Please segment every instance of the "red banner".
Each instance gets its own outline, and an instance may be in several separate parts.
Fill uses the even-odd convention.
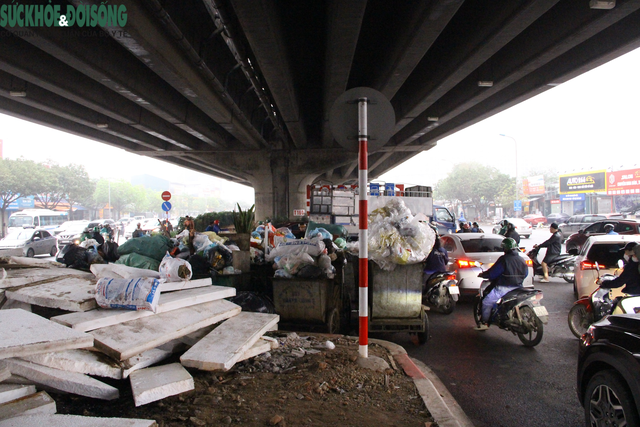
[[[607,195],[640,194],[640,169],[630,169],[611,172],[607,172]]]

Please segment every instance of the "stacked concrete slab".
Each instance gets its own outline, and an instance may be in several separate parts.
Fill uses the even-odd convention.
[[[55,415],[55,402],[42,390],[67,392],[94,398],[109,400],[118,398],[118,390],[92,377],[130,379],[135,405],[139,406],[194,389],[193,377],[182,366],[205,370],[229,370],[235,363],[265,352],[277,346],[277,341],[263,336],[266,331],[277,329],[278,315],[241,312],[242,308],[224,299],[235,296],[235,288],[213,286],[210,279],[165,283],[159,287],[161,294],[156,312],[147,311],[115,310],[97,308],[94,296],[96,278],[85,273],[40,263],[9,269],[1,287],[5,301],[0,310],[0,425],[32,425],[41,421],[50,425],[65,425],[68,416]],[[131,267],[106,265],[94,269],[97,277],[131,278],[141,273]],[[71,312],[47,319],[29,312],[32,305]],[[81,420],[89,425],[146,425],[147,420],[130,420],[130,424],[119,424],[111,419]],[[160,363],[173,354],[185,351],[180,362],[164,366]]]

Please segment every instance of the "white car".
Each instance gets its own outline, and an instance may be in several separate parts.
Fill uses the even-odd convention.
[[[0,256],[23,256],[32,257],[36,255],[45,255],[55,256],[58,250],[56,237],[52,236],[47,230],[41,229],[25,228],[25,229],[13,231],[0,241]]]
[[[500,256],[504,254],[501,244],[505,237],[501,235],[478,233],[458,233],[441,236],[441,245],[447,250],[449,257],[449,271],[455,271],[461,295],[476,295],[483,280],[477,276],[481,273],[491,267]],[[519,253],[528,266],[528,274],[523,283],[523,287],[533,287],[533,262],[523,253]]]
[[[574,271],[575,275],[574,292],[577,298],[589,295],[597,288],[596,281],[599,275],[612,274],[618,268],[617,261],[622,258],[624,254],[622,250],[628,242],[633,241],[640,243],[640,235],[599,235],[589,237],[582,247],[577,259]],[[596,269],[596,262],[598,263],[599,273]]]
[[[515,226],[515,230],[521,237],[528,238],[530,237],[533,231],[532,226],[521,218],[505,218],[504,220],[508,221]],[[493,234],[498,234],[501,228],[500,223],[496,224],[492,229]]]

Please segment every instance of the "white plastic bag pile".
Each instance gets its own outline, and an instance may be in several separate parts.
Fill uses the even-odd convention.
[[[288,278],[292,278],[297,275],[307,266],[314,266],[320,270],[328,278],[333,278],[335,274],[335,269],[331,263],[331,258],[327,255],[325,245],[321,236],[311,239],[304,239],[292,240],[279,243],[267,256],[267,261],[275,261],[274,268],[276,268],[275,277]],[[304,277],[305,271],[299,275]]]
[[[381,269],[391,271],[398,265],[415,264],[423,261],[430,253],[435,241],[435,233],[431,227],[414,217],[401,199],[393,198],[384,207],[374,210],[369,214],[368,225],[368,246],[369,258],[378,264]]]

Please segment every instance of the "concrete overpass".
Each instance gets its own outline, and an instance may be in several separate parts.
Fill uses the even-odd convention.
[[[253,187],[256,192],[257,216],[291,216],[293,208],[304,208],[307,183],[352,183],[357,181],[357,155],[341,148],[332,138],[328,125],[329,110],[334,100],[347,89],[365,85],[379,90],[391,100],[397,120],[391,140],[368,159],[372,179],[436,144],[438,140],[640,46],[640,0],[401,0],[117,0],[108,4],[126,6],[126,24],[118,26],[90,27],[3,26],[0,30],[0,112]],[[99,5],[100,1],[60,0],[61,7]],[[48,4],[43,0],[23,0],[23,4]]]

